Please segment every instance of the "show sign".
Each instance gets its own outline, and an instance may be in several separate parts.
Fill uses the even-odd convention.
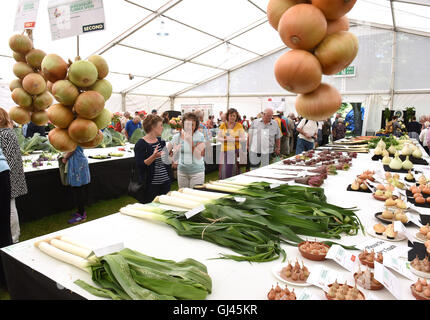
[[[21,31],[27,29],[34,29],[36,24],[37,17],[39,5],[39,0],[19,0],[18,3],[16,14],[14,27],[14,31]]]
[[[51,34],[52,40],[58,40],[64,38],[76,36],[85,33],[104,30],[105,28],[105,18],[103,0],[51,0],[48,5],[48,10],[51,29]]]

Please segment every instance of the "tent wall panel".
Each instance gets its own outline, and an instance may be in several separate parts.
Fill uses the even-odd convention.
[[[430,67],[428,54],[430,51],[430,38],[423,37],[399,32],[397,35],[397,50],[395,84],[395,89],[399,90],[402,89],[430,89]]]

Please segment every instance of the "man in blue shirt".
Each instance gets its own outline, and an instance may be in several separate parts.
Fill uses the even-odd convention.
[[[125,130],[125,134],[128,140],[129,139],[130,139],[136,129],[141,128],[142,128],[140,116],[137,116],[130,120],[126,123]]]

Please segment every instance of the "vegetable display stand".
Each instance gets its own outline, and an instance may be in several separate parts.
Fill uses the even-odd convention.
[[[416,158],[412,156],[409,157],[409,158],[412,163],[418,165],[429,165],[429,163],[424,159],[420,158]],[[406,160],[406,156],[402,155],[399,156],[402,161],[404,161]],[[373,158],[372,159],[373,161]]]

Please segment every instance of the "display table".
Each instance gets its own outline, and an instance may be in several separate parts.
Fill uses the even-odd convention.
[[[74,207],[70,187],[65,187],[61,183],[58,165],[58,160],[55,161],[45,162],[42,167],[36,168],[26,165],[24,169],[28,189],[28,193],[24,196],[17,198],[16,203],[21,223],[39,219],[54,214],[73,209]],[[124,153],[123,157],[112,157],[108,159],[101,160],[88,158],[91,177],[91,182],[88,188],[88,205],[101,200],[106,200],[126,195],[132,167],[134,164],[134,153],[131,149],[132,145],[127,145],[124,151],[118,151],[121,147],[91,149],[85,149],[84,152],[87,157],[101,154],[106,155],[111,152],[118,153]],[[29,159],[33,161],[37,159],[40,154],[23,157],[23,160]]]
[[[77,278],[92,284],[91,276],[82,270],[58,261],[43,253],[33,246],[37,240],[56,235],[66,235],[75,239],[93,249],[122,241],[125,247],[162,259],[179,260],[191,257],[198,260],[206,265],[213,282],[213,291],[207,299],[238,300],[266,300],[270,288],[278,282],[271,270],[282,263],[281,259],[272,262],[258,263],[237,262],[229,260],[208,260],[219,256],[220,253],[231,254],[231,250],[201,240],[179,237],[171,227],[161,223],[151,222],[117,213],[109,216],[79,225],[5,248],[1,252],[10,295],[12,299],[76,299],[80,298],[91,299],[101,299],[90,294],[73,283]],[[378,223],[373,214],[383,209],[383,203],[374,199],[371,194],[346,191],[348,185],[365,170],[383,171],[380,161],[371,161],[372,154],[359,154],[349,171],[338,171],[338,175],[329,177],[323,185],[328,202],[339,206],[359,208],[357,214],[366,229]],[[302,260],[311,271],[323,267],[335,272],[339,282],[354,284],[353,274],[331,260],[320,262],[311,261],[303,258],[295,246],[282,245],[287,254],[287,259],[294,263],[297,259],[301,264]],[[298,298],[306,290],[313,299],[326,300],[323,290],[314,286],[304,288],[288,285],[289,290],[294,288]],[[359,245],[375,239],[360,232],[357,236],[343,236],[341,240],[332,240],[347,245]],[[409,286],[415,282],[392,271],[397,276],[401,291],[401,299],[413,299]],[[396,299],[387,289],[371,291],[360,288],[368,299]],[[244,174],[234,178],[241,181],[257,181],[280,182],[276,180],[250,177]],[[400,242],[392,242],[403,256],[407,256],[408,246],[405,240]],[[252,174],[260,175],[273,174],[270,168],[279,164],[270,166],[253,171]],[[415,226],[407,226],[408,230],[415,234],[419,228]],[[419,209],[426,214],[430,214],[430,209]],[[414,166],[418,169],[425,170],[423,166]],[[357,255],[360,251],[351,251]]]

